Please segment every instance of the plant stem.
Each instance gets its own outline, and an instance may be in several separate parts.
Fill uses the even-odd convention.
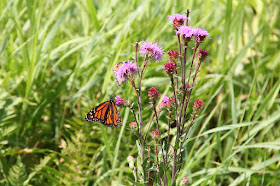
[[[196,70],[193,81],[192,86],[189,93],[187,100],[185,104],[184,112],[184,116],[182,125],[181,134],[183,133],[185,123],[186,115],[186,113],[185,115],[187,109],[190,98],[193,88],[195,80],[195,78],[198,72],[198,69],[196,69]],[[190,70],[188,78],[188,82],[187,82],[189,85],[189,82],[191,74],[193,64],[196,52],[198,48],[198,45],[200,44],[197,43],[194,50],[193,54],[192,59]]]
[[[134,167],[134,174],[135,182],[137,182],[137,176],[136,167]]]
[[[185,141],[189,131],[194,121],[196,115],[195,111],[193,114],[191,123],[190,123],[186,132],[186,134],[180,145],[179,154],[179,156],[178,161],[180,159],[181,155],[181,153],[182,147]]]
[[[154,113],[150,122],[147,130],[145,135],[144,142],[145,144],[147,136],[151,126],[153,120],[155,116],[155,115]]]
[[[160,169],[160,164],[158,156],[157,141],[155,144],[155,146],[156,154],[158,167],[158,171],[159,183],[161,186],[161,182]]]
[[[163,161],[166,167],[165,160],[163,149],[163,145],[161,137],[161,133],[160,132],[158,118],[155,106],[155,103],[152,104],[155,114],[156,118],[157,127],[159,134],[159,140],[161,147],[162,154],[163,160]]]

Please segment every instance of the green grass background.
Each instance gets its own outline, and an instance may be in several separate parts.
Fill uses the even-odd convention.
[[[163,70],[163,64],[168,61],[167,50],[178,49],[171,21],[167,21],[167,16],[176,13],[183,13],[190,9],[191,20],[190,25],[205,28],[210,34],[211,39],[207,39],[201,47],[210,53],[207,62],[202,64],[197,83],[193,92],[192,102],[199,98],[205,102],[205,106],[191,130],[189,138],[184,148],[183,163],[178,179],[188,177],[192,185],[275,185],[280,184],[280,98],[279,94],[280,84],[280,29],[279,1],[275,0],[208,0],[165,0],[130,0],[49,0],[45,1],[31,0],[0,0],[0,7],[0,185],[107,185],[131,185],[128,178],[133,179],[133,174],[126,161],[128,154],[137,157],[136,137],[128,130],[128,123],[134,120],[128,109],[119,109],[124,125],[118,129],[108,128],[96,123],[84,123],[84,116],[94,106],[109,99],[110,95],[119,95],[131,102],[136,100],[132,87],[128,84],[117,87],[111,69],[116,62],[131,59],[134,55],[134,43],[143,40],[157,41],[166,51],[163,62],[148,64],[143,83],[144,125],[148,124],[152,116],[146,94],[150,87],[157,86],[162,94],[172,95],[169,89],[170,85]],[[161,131],[167,127],[165,113],[160,116]],[[153,143],[149,135],[149,144]]]

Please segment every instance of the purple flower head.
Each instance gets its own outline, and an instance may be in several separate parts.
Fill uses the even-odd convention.
[[[173,26],[176,28],[184,24],[184,21],[188,19],[187,18],[185,14],[177,14],[177,13],[170,16],[169,14],[168,19],[169,20],[173,21]]]
[[[170,97],[164,96],[162,101],[159,105],[160,110],[161,109],[168,108],[168,109],[172,107],[173,106],[175,102],[175,98],[174,97]]]
[[[116,105],[121,106],[119,107],[125,106],[123,107],[128,106],[129,106],[129,102],[128,101],[124,99],[119,96],[116,96],[115,98],[116,102]]]
[[[190,26],[187,26],[183,25],[181,26],[180,26],[176,32],[178,34],[185,40],[188,41],[190,41],[195,32],[196,29]]]
[[[118,84],[120,85],[123,81],[125,81],[129,80],[129,79],[134,77],[137,73],[138,68],[136,64],[131,61],[128,60],[123,62],[118,63],[114,69],[115,76]]]
[[[200,43],[204,41],[206,37],[210,36],[209,35],[208,31],[205,30],[200,28],[196,28],[194,32],[194,34],[196,38],[196,42]]]
[[[139,53],[140,53],[142,57],[154,57],[155,62],[156,60],[160,61],[162,60],[163,50],[161,46],[157,46],[159,45],[156,43],[154,43],[154,44],[149,41],[142,41],[141,44],[139,51]]]

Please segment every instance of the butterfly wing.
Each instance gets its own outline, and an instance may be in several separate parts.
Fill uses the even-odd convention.
[[[110,101],[106,101],[95,107],[90,111],[89,112],[86,116],[85,119],[85,121],[90,122],[99,122],[103,124],[104,124],[104,123],[106,119],[106,115],[108,108],[109,110]]]
[[[116,108],[114,101],[112,99],[109,101],[107,101],[95,107],[86,115],[85,120],[85,121],[90,122],[99,122],[106,126],[113,126],[117,127],[122,124],[120,116]]]

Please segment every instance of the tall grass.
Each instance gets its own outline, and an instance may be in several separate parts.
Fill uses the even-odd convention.
[[[133,43],[143,40],[157,41],[167,51],[176,47],[176,38],[171,34],[173,30],[171,23],[167,21],[167,15],[186,12],[187,8],[191,10],[191,26],[204,26],[209,32],[211,38],[202,45],[209,51],[209,58],[202,68],[193,94],[206,102],[205,107],[191,129],[188,140],[184,147],[183,162],[178,179],[188,177],[192,185],[275,185],[280,184],[280,124],[280,99],[279,95],[280,83],[280,21],[279,8],[280,4],[277,0],[223,1],[202,1],[148,0],[142,1],[106,0],[102,1],[80,0],[43,1],[31,0],[2,0],[0,4],[0,163],[0,185],[11,185],[36,185],[40,183],[47,185],[93,185],[120,184],[129,185],[133,176],[126,161],[127,155],[136,155],[137,151],[135,144],[136,137],[127,130],[127,124],[133,118],[129,110],[120,110],[124,125],[120,128],[107,128],[97,123],[89,124],[84,122],[84,115],[95,105],[109,99],[110,95],[119,95],[131,101],[135,100],[136,95],[132,93],[131,87],[127,85],[118,88],[113,77],[112,67],[116,62],[133,57]],[[146,71],[143,92],[155,84],[165,88],[160,91],[168,93],[169,86],[162,70],[167,57],[162,62],[149,65]],[[143,123],[148,124],[152,116],[152,112],[143,116]],[[166,127],[166,116],[161,116],[159,121],[162,128]],[[175,134],[175,128],[170,132]]]

